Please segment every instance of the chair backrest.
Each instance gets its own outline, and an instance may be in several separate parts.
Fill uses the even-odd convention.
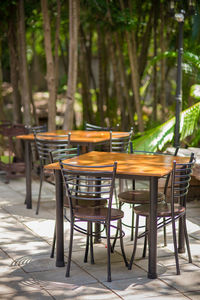
[[[113,165],[93,166],[80,166],[69,164],[63,163],[61,160],[60,163],[61,170],[66,187],[67,194],[69,201],[72,215],[74,206],[78,204],[78,201],[84,200],[85,201],[90,201],[94,199],[98,201],[106,198],[108,204],[107,205],[110,210],[112,206],[112,201],[114,185],[117,165],[116,161]],[[108,213],[108,221],[110,217],[110,213]]]
[[[169,153],[157,152],[148,151],[142,150],[134,150],[133,147],[133,142],[130,142],[130,153],[135,154],[133,153],[137,154],[141,154],[156,155],[170,155]],[[171,175],[171,173],[167,175],[165,182],[164,188],[164,192],[165,196],[167,195],[167,191]],[[176,147],[174,152],[173,155],[173,156],[177,156],[179,149],[179,147]]]
[[[110,131],[110,152],[128,153],[128,151],[130,143],[133,133],[133,129],[131,127],[131,130],[127,136],[121,137],[117,137],[117,134]]]
[[[116,128],[109,127],[105,127],[99,126],[92,124],[86,122],[85,125],[85,130],[90,131],[112,131],[110,130],[114,131],[119,130],[119,124],[116,125]]]
[[[90,131],[109,131],[110,129],[106,127],[103,127],[95,125],[89,123],[85,123],[85,130]]]
[[[47,132],[47,125],[45,124],[46,125],[42,125],[30,127],[28,128],[30,133],[33,133],[34,135],[38,133]]]
[[[80,148],[79,146],[75,147],[69,147],[69,144],[68,147],[63,149],[63,148],[55,150],[50,151],[50,157],[51,163],[58,162],[60,160],[62,160],[72,158],[75,156],[81,155],[80,154]]]
[[[46,164],[52,163],[51,162],[50,152],[54,150],[65,149],[69,147],[69,139],[70,135],[63,136],[65,135],[60,136],[56,136],[56,138],[56,139],[44,139],[44,135],[36,134],[35,137],[35,143],[37,148],[38,156],[39,154],[40,165],[43,166]],[[49,135],[46,136],[50,137]],[[55,136],[53,136],[54,138],[55,138]]]
[[[181,163],[176,163],[176,161],[173,162],[172,178],[171,193],[172,205],[176,202],[177,202],[181,203],[184,207],[186,204],[186,200],[189,188],[191,178],[192,170],[195,161],[194,154],[193,152],[190,157],[190,159],[188,163],[180,164]]]

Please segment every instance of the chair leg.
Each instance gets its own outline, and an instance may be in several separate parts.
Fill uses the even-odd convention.
[[[138,230],[139,220],[139,215],[137,215],[136,218],[135,233],[135,238],[133,250],[132,254],[128,268],[130,271],[132,268],[132,266],[136,251],[137,245]]]
[[[185,215],[183,216],[184,220],[184,228],[185,238],[186,244],[188,255],[189,264],[190,263],[192,263],[192,258],[190,248],[189,240],[187,230],[186,221],[186,217]]]
[[[114,253],[114,250],[118,235],[119,229],[117,225],[117,227],[115,237],[112,244],[111,248],[111,252]],[[119,210],[121,210],[122,204],[119,200]]]
[[[132,206],[132,215],[131,228],[131,239],[129,240],[133,241],[134,229],[134,203]]]
[[[54,228],[54,233],[52,246],[50,258],[54,258],[55,247],[56,237],[56,222]]]
[[[146,257],[146,253],[148,238],[148,234],[146,234],[144,240],[144,244],[142,257],[145,258]],[[148,223],[149,221],[147,216],[145,222],[145,224],[146,222],[145,227],[146,232],[148,232],[149,228]]]
[[[41,193],[42,188],[43,178],[44,174],[43,176],[43,170],[41,170],[40,175],[40,184],[38,198],[37,206],[36,210],[36,214],[40,213],[39,212],[40,205]]]
[[[128,264],[125,253],[124,248],[123,238],[122,233],[122,222],[120,218],[119,222],[120,234],[120,245],[122,254],[125,264],[126,267],[128,267]]]
[[[89,232],[90,246],[90,254],[91,264],[94,264],[94,256],[93,247],[93,243],[92,228],[92,222],[89,222]]]
[[[164,245],[166,248],[167,244],[167,240],[166,229],[166,225],[165,225],[164,225],[163,229],[164,241]],[[165,221],[166,221],[164,217],[163,219],[163,223],[165,224]]]
[[[180,275],[180,269],[179,265],[178,250],[177,243],[176,232],[175,221],[173,217],[172,218],[172,231],[173,235],[174,251],[175,257],[176,267],[177,275]]]
[[[73,237],[74,223],[74,219],[72,219],[70,223],[70,241],[69,246],[68,257],[67,268],[66,273],[66,277],[69,277],[70,275],[70,271],[71,261],[72,253],[73,241]]]
[[[107,281],[109,282],[113,281],[111,279],[111,257],[110,259],[111,251],[110,236],[110,224],[107,224]]]
[[[84,263],[86,263],[88,258],[89,243],[89,221],[87,224],[87,230],[86,243],[85,254],[84,259]]]

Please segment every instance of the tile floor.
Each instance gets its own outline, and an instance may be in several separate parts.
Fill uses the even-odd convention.
[[[172,241],[169,227],[168,247],[163,247],[161,231],[158,236],[158,278],[154,280],[147,279],[147,259],[141,259],[142,240],[139,244],[135,262],[131,271],[127,270],[123,263],[118,244],[115,252],[112,256],[112,283],[107,283],[106,278],[106,251],[104,243],[95,245],[95,266],[88,263],[83,263],[85,237],[76,233],[74,248],[72,259],[71,278],[65,278],[65,268],[55,268],[55,259],[49,258],[54,227],[55,213],[55,200],[54,189],[48,185],[44,185],[42,196],[41,207],[39,215],[35,215],[36,202],[38,190],[38,181],[33,181],[33,209],[27,210],[24,204],[25,192],[25,178],[12,180],[9,184],[5,184],[3,175],[0,176],[0,280],[0,299],[24,300],[29,299],[57,299],[96,300],[107,299],[111,300],[120,299],[132,300],[137,299],[174,299],[200,299],[200,199],[192,202],[188,203],[188,224],[193,263],[189,265],[186,254],[180,255],[181,276],[176,276],[175,269]],[[126,230],[125,247],[127,257],[130,258],[132,247],[129,230]],[[69,225],[65,221],[66,260],[67,258],[67,246]],[[125,211],[126,220],[130,219],[130,207],[126,206]]]

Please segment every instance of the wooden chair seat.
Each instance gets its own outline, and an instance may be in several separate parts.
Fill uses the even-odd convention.
[[[79,219],[89,221],[104,221],[107,219],[108,215],[108,208],[104,207],[86,208],[81,207],[83,208],[78,208],[74,210],[74,216]],[[123,211],[120,211],[122,210],[112,208],[111,211],[111,219],[112,221],[121,219],[124,215]]]
[[[130,191],[126,191],[119,194],[118,197],[119,201],[124,203],[135,204],[144,204],[149,203],[150,197],[150,191],[148,190],[128,190]],[[159,202],[164,200],[165,198],[164,193],[160,192],[158,194],[158,200]]]
[[[172,204],[163,202],[164,203],[158,203],[157,212],[157,216],[160,217],[171,217],[171,205]],[[139,215],[147,217],[149,216],[149,204],[142,204],[144,205],[139,205],[135,207],[134,208],[134,212]],[[174,213],[175,215],[179,215],[185,212],[185,207],[182,206],[178,204],[174,204]]]

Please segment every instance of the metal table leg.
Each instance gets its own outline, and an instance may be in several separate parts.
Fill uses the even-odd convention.
[[[158,178],[154,177],[151,177],[150,180],[150,218],[149,223],[150,221],[149,232],[149,237],[148,235],[149,244],[148,273],[148,278],[153,279],[157,278],[157,205],[158,185]]]
[[[31,146],[30,141],[25,141],[25,155],[26,173],[26,195],[25,202],[27,209],[32,209],[32,188],[31,183],[32,179],[31,177],[32,163]]]
[[[63,213],[63,191],[62,176],[60,170],[55,170],[56,191],[56,266],[58,267],[62,267],[65,265],[64,260],[64,242]]]

